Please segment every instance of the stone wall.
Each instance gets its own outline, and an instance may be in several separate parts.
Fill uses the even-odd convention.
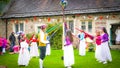
[[[0,37],[2,37],[6,38],[6,23],[4,22],[0,19]]]
[[[120,23],[120,15],[119,13],[115,15],[116,16],[105,14],[93,14],[87,15],[89,14],[75,15],[66,15],[64,19],[67,23],[67,25],[69,21],[72,20],[73,20],[74,32],[73,34],[76,36],[78,35],[79,31],[75,29],[76,27],[79,28],[81,27],[81,23],[84,21],[86,22],[84,23],[89,23],[87,22],[92,21],[92,32],[90,34],[95,35],[95,30],[99,27],[104,27],[102,26],[106,27],[107,30],[110,35],[110,32],[111,24],[118,23]],[[8,28],[7,26],[8,30],[8,35],[7,33],[8,37],[11,33],[11,32],[15,31],[14,28],[14,24],[17,23],[24,23],[24,30],[25,34],[32,33],[36,33],[38,32],[37,27],[41,25],[41,24],[45,24],[52,23],[50,24],[55,23],[63,23],[63,17],[61,16],[52,16],[48,17],[36,17],[34,20],[34,17],[26,18],[20,18],[14,19],[14,21],[11,20],[13,19],[9,19],[8,22]],[[4,23],[0,21],[0,27],[3,29],[0,29],[1,33],[0,31],[0,34],[5,37],[5,23]],[[78,46],[77,44],[80,42],[74,42],[75,45]],[[87,32],[89,33],[88,30],[89,29],[87,29],[86,33]],[[88,27],[88,24],[86,24],[87,25]],[[4,32],[3,30],[4,28]],[[76,38],[75,40],[77,40]]]
[[[7,35],[8,39],[10,35],[13,31],[14,33],[13,26],[13,22],[12,24],[9,20],[8,22],[7,31]]]

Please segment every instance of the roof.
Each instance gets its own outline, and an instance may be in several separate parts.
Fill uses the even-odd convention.
[[[60,0],[12,0],[11,4],[8,6],[7,7],[7,8],[2,17],[5,18],[19,17],[23,17],[38,16],[46,16],[57,15],[61,15],[62,13],[62,9],[60,5]],[[73,14],[88,13],[106,12],[113,12],[120,11],[120,0],[67,0],[68,2],[68,4],[66,8],[65,9],[65,14]]]

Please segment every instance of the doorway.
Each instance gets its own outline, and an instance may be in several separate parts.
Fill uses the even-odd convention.
[[[116,24],[111,24],[110,32],[110,36],[111,40],[110,40],[112,45],[116,45],[116,42],[115,44],[116,40],[116,36],[115,32],[118,27],[119,25],[120,27],[120,23],[114,23]]]

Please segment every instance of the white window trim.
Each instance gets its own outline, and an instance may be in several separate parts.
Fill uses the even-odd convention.
[[[70,21],[74,21],[72,22],[73,24],[73,28],[74,26],[73,30],[73,34],[75,34],[75,19],[71,19],[67,22],[69,23]],[[69,27],[69,24],[68,25]]]
[[[84,21],[85,23],[85,29],[86,27],[85,32],[92,34],[91,33],[93,33],[93,21],[92,22],[92,31],[90,33],[89,30],[88,31],[89,27],[88,29],[89,24],[88,26],[89,21]],[[80,29],[83,29],[81,28],[82,26],[82,20],[81,22],[80,25],[81,23]]]
[[[18,29],[20,32],[20,23],[21,23],[25,24],[23,26],[23,32],[25,32],[25,25],[26,25],[24,21],[21,21],[18,23],[19,25],[18,24],[19,28]],[[13,23],[13,30],[15,33],[15,24],[17,23]]]
[[[74,28],[73,34],[75,34],[75,24],[76,20],[74,18],[73,23],[73,28],[74,26],[73,30]]]

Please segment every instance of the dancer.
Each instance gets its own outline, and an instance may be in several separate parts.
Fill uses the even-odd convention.
[[[28,49],[28,45],[23,37],[22,40],[20,44],[21,46],[19,53],[18,61],[18,65],[23,65],[28,66],[30,58],[30,55]]]
[[[79,35],[78,36],[80,40],[79,51],[79,55],[84,56],[85,56],[86,52],[86,46],[85,35],[83,31],[81,30]]]
[[[34,57],[38,57],[39,55],[37,43],[37,38],[36,40],[34,33],[30,39],[31,44],[30,49],[30,54],[31,58]]]
[[[112,59],[109,46],[108,43],[109,39],[108,38],[108,34],[106,29],[105,28],[104,26],[101,30],[101,47],[102,51],[101,49],[101,57],[102,55],[101,63],[102,61],[104,65],[105,63],[106,65],[107,61],[112,62]]]
[[[100,31],[98,30],[96,30],[96,35],[95,40],[96,44],[95,57],[97,60],[97,61],[101,61],[101,40]]]
[[[39,40],[40,52],[40,57],[39,61],[40,65],[40,68],[43,68],[43,61],[45,57],[46,49],[46,44],[50,42],[46,40],[48,39],[46,39],[47,37],[45,32],[46,26],[47,25],[42,25],[40,28],[40,34],[38,36]]]
[[[74,63],[74,53],[72,44],[73,40],[73,39],[72,35],[71,30],[67,30],[65,39],[64,52],[64,66],[68,68],[72,68],[71,67]]]

